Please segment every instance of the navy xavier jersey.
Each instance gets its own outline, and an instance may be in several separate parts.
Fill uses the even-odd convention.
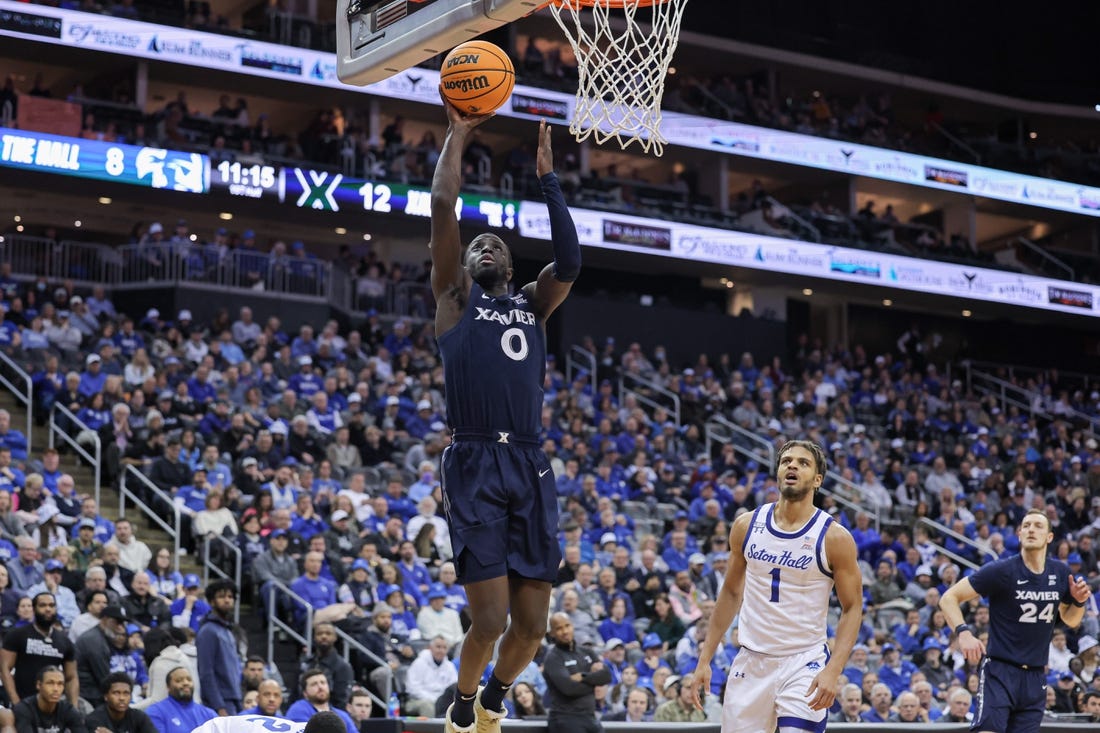
[[[444,364],[446,406],[449,424],[456,430],[507,431],[520,436],[536,437],[540,431],[546,356],[545,333],[524,293],[492,297],[476,281],[472,285],[466,311],[457,325],[437,339]]]
[[[990,657],[1023,666],[1043,668],[1048,662],[1049,646],[1060,603],[1073,601],[1069,591],[1070,570],[1067,565],[1057,560],[1047,558],[1044,572],[1036,574],[1027,568],[1020,555],[988,564],[969,577],[972,588],[989,599],[990,615],[990,628],[987,652]]]

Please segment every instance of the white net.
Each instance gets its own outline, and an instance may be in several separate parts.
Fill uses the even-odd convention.
[[[662,100],[666,75],[678,41],[681,20],[687,0],[554,0],[549,6],[571,44],[578,63],[579,85],[570,131],[580,142],[591,136],[601,144],[613,138],[624,148],[636,142],[646,151],[661,156],[666,142],[660,132]]]

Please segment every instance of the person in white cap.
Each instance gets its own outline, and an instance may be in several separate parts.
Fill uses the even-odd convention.
[[[1081,669],[1075,674],[1083,684],[1089,685],[1095,682],[1097,669],[1097,662],[1100,643],[1094,636],[1084,635],[1078,641],[1078,651],[1077,658],[1081,664]],[[1071,668],[1077,666],[1071,663]]]

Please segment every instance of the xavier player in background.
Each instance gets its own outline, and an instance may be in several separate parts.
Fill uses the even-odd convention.
[[[1047,547],[1053,538],[1048,518],[1041,510],[1032,509],[1025,515],[1018,529],[1021,551],[1019,555],[987,564],[970,576],[959,581],[944,593],[939,604],[949,626],[955,630],[960,649],[969,663],[980,663],[978,705],[970,730],[994,733],[1011,733],[1039,730],[1046,702],[1046,682],[1045,673],[1056,614],[1066,625],[1076,628],[1082,621],[1090,590],[1083,578],[1072,576],[1066,564],[1047,557]],[[965,622],[960,605],[981,595],[989,598],[990,620],[988,655],[985,647]]]
[[[855,544],[849,532],[812,503],[827,469],[825,454],[815,442],[795,440],[786,442],[778,453],[776,475],[780,490],[779,500],[736,518],[730,533],[730,565],[700,649],[693,683],[696,705],[702,708],[703,697],[710,687],[712,655],[738,613],[740,650],[730,668],[723,708],[721,733],[789,733],[824,730],[827,712],[834,700],[837,682],[857,638],[862,616],[862,581]],[[826,643],[828,602],[834,585],[842,611],[837,626],[831,657]]]
[[[550,128],[541,121],[535,167],[549,211],[554,259],[532,282],[512,292],[513,262],[509,248],[496,234],[480,234],[463,250],[455,208],[462,181],[462,156],[470,131],[490,116],[464,116],[444,99],[449,125],[432,184],[431,283],[437,303],[435,327],[444,367],[447,412],[454,440],[443,456],[442,489],[458,576],[468,596],[471,625],[463,642],[454,703],[446,711],[446,733],[472,731],[476,719],[478,733],[499,731],[504,712],[502,700],[517,675],[530,663],[545,634],[550,592],[561,558],[556,536],[558,515],[554,477],[539,441],[546,354],[545,321],[566,298],[581,268],[578,236],[553,169]],[[477,686],[503,632],[494,670],[483,691]]]

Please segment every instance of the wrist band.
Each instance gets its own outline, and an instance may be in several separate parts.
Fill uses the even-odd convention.
[[[963,631],[969,631],[972,633],[971,627],[967,623],[963,623],[954,628],[954,632],[956,636],[960,635]]]
[[[1082,608],[1085,606],[1085,602],[1079,602],[1075,599],[1071,599],[1071,605],[1078,608]]]

